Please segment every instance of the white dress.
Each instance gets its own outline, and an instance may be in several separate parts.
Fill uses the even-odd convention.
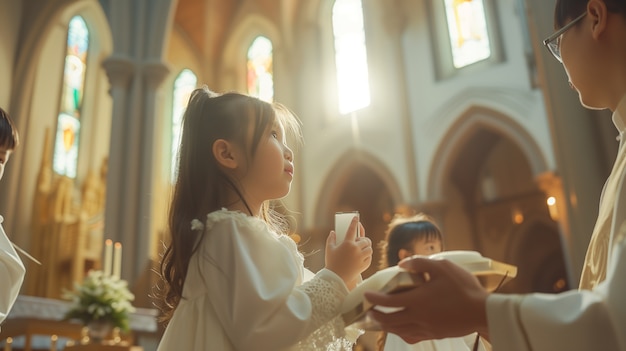
[[[487,300],[487,309],[490,338],[494,350],[519,351],[550,351],[557,350],[580,351],[596,350],[609,351],[626,351],[626,144],[624,140],[626,129],[626,96],[624,96],[612,118],[620,133],[622,140],[615,164],[602,195],[598,221],[610,221],[608,226],[596,225],[596,229],[604,227],[608,230],[606,237],[606,244],[594,243],[597,234],[594,229],[592,244],[587,255],[585,270],[606,267],[606,278],[602,279],[603,274],[598,274],[599,280],[590,282],[593,289],[568,292],[554,295],[541,294],[519,295],[508,295],[492,294]],[[611,212],[610,218],[601,214]],[[588,279],[583,273],[583,279]]]
[[[459,337],[436,340],[428,340],[412,344],[408,344],[398,336],[394,334],[388,333],[383,351],[472,351],[476,338],[476,333],[470,334],[463,337]],[[484,342],[482,337],[479,342],[478,350],[483,351],[490,350],[489,344]]]
[[[25,269],[23,264],[5,233],[2,226],[3,218],[4,217],[0,216],[0,323],[6,318],[17,297],[25,275]]]
[[[239,350],[350,350],[359,333],[347,331],[351,334],[347,337],[343,322],[338,316],[341,303],[348,291],[342,280],[331,271],[323,269],[305,283],[304,259],[296,245],[288,236],[276,234],[262,220],[237,212],[222,210],[208,214],[204,230],[195,231],[201,236],[198,249],[191,258],[183,290],[183,298],[178,305],[158,347],[158,351],[218,350],[222,351]]]

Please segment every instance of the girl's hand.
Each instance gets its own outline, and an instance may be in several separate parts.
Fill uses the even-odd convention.
[[[368,268],[371,264],[373,251],[371,240],[365,236],[365,229],[355,216],[349,226],[344,241],[338,244],[336,242],[336,233],[331,231],[326,241],[325,258],[325,267],[338,275],[343,280],[350,290],[355,287],[359,280],[360,274]],[[360,230],[357,236],[357,226]]]

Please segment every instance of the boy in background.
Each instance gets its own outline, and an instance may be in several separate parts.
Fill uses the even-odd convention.
[[[389,224],[386,234],[385,240],[379,244],[382,256],[380,264],[380,269],[397,265],[402,260],[416,255],[429,256],[444,251],[443,234],[434,220],[426,214],[420,213],[411,217],[397,216]],[[377,344],[379,351],[461,351],[479,350],[483,351],[489,349],[483,341],[477,337],[476,332],[461,337],[447,338],[436,340],[427,340],[411,345],[402,340],[398,335],[381,332]]]

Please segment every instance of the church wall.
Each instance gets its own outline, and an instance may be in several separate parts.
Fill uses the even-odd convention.
[[[403,105],[398,101],[403,87],[400,79],[402,72],[396,69],[394,54],[398,49],[385,37],[387,32],[385,20],[376,14],[377,2],[364,2],[364,12],[369,7],[372,11],[364,14],[370,83],[371,105],[348,115],[341,115],[337,108],[333,37],[331,25],[331,8],[323,6],[317,11],[318,17],[304,21],[299,33],[305,39],[298,44],[302,61],[298,104],[294,108],[303,120],[305,144],[300,153],[301,162],[300,171],[307,185],[302,190],[303,227],[314,228],[320,224],[315,222],[317,200],[324,197],[324,193],[339,191],[324,184],[325,179],[342,176],[333,168],[346,152],[353,152],[353,157],[358,159],[359,151],[371,155],[393,174],[403,197],[410,198],[407,158],[412,157],[411,150],[407,150],[402,130]]]
[[[62,83],[67,36],[67,28],[70,18],[76,15],[82,15],[87,22],[90,33],[90,51],[88,55],[88,69],[85,85],[86,94],[82,110],[81,140],[76,185],[77,197],[79,187],[87,173],[92,170],[98,173],[103,160],[108,154],[111,98],[108,94],[109,85],[107,78],[99,67],[112,45],[107,24],[99,4],[94,0],[86,0],[67,5],[46,3],[46,7],[42,9],[29,7],[24,9],[19,42],[14,53],[16,60],[12,72],[19,76],[11,87],[11,100],[15,105],[21,140],[21,144],[16,154],[19,158],[13,158],[9,170],[20,176],[3,179],[3,184],[10,182],[16,195],[11,204],[11,231],[18,233],[31,233],[33,200],[37,174],[44,156],[52,157]],[[20,235],[15,238],[16,242],[26,248],[30,247],[30,235]],[[44,149],[45,130],[48,129],[48,148]],[[0,2],[0,13],[4,14],[7,4]]]
[[[21,199],[29,201],[21,201],[19,211],[21,232],[30,232],[32,205],[37,176],[42,160],[45,156],[52,157],[53,143],[56,131],[56,118],[58,111],[63,68],[64,66],[65,46],[58,43],[64,43],[67,33],[61,26],[52,26],[48,33],[41,42],[41,56],[34,58],[30,61],[31,69],[35,71],[32,97],[28,100],[30,114],[21,116],[29,118],[28,129],[22,131],[25,137],[23,148],[19,148],[24,158],[22,173],[20,177],[22,185],[20,195]],[[28,248],[30,237],[22,236],[18,242]],[[44,140],[47,128],[49,145],[46,149]]]
[[[182,70],[186,68],[192,70],[198,77],[199,84],[207,84],[211,88],[211,82],[202,75],[203,70],[202,55],[198,48],[195,48],[186,35],[178,26],[174,26],[166,51],[167,64],[170,65],[170,73],[164,85],[166,93],[172,92],[174,80]]]
[[[6,111],[10,113],[10,103],[12,88],[11,90],[14,68],[14,62],[19,42],[20,19],[22,14],[22,6],[21,2],[12,0],[0,0],[0,35],[0,70],[2,78],[2,84],[0,84],[0,106]]]
[[[464,205],[463,199],[457,188],[449,182],[446,182],[444,193],[446,201],[445,207],[442,210],[442,215],[437,219],[444,236],[444,240],[445,250],[464,250],[473,249],[475,244],[471,230],[471,222],[467,215]]]
[[[540,91],[532,88],[529,79],[529,74],[522,50],[521,24],[510,2],[497,2],[499,28],[502,32],[502,41],[504,45],[504,61],[479,67],[468,67],[452,77],[444,79],[437,79],[434,67],[437,57],[431,49],[433,37],[426,24],[428,20],[426,11],[418,11],[418,18],[412,18],[405,36],[405,56],[407,75],[416,79],[408,79],[408,90],[411,112],[414,122],[414,130],[421,194],[427,194],[428,177],[435,155],[436,145],[447,142],[442,138],[449,127],[471,106],[487,106],[501,112],[526,129],[540,147],[543,158],[547,159],[549,167],[554,167],[554,158],[550,140],[545,108]]]
[[[530,69],[526,60],[522,32],[523,24],[517,14],[513,3],[496,1],[495,30],[502,35],[496,46],[502,51],[502,61],[469,67],[448,78],[439,78],[436,74],[437,54],[433,48],[432,18],[424,1],[403,3],[400,9],[392,10],[384,6],[399,7],[398,3],[383,4],[371,1],[363,1],[372,101],[370,106],[356,112],[357,135],[351,116],[341,116],[337,111],[330,7],[321,6],[316,13],[316,20],[303,21],[299,32],[302,62],[299,98],[295,109],[304,121],[305,146],[300,152],[301,164],[300,168],[307,185],[300,190],[304,199],[300,202],[306,228],[316,227],[313,210],[322,193],[331,191],[324,182],[335,171],[332,167],[347,150],[361,149],[379,159],[393,174],[403,194],[405,203],[418,203],[442,200],[429,197],[429,178],[439,145],[447,143],[444,136],[466,110],[476,106],[489,107],[509,118],[538,145],[540,154],[534,156],[546,162],[541,169],[533,169],[533,176],[555,167],[545,107],[541,92],[532,86]],[[395,28],[391,18],[396,19],[399,12],[405,17],[406,27]],[[411,132],[406,134],[403,118],[408,112]],[[412,193],[412,182],[418,183],[418,190]],[[405,86],[407,97],[403,98]],[[396,44],[396,36],[401,42]]]

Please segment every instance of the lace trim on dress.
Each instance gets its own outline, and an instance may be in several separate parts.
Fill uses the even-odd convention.
[[[232,211],[225,208],[207,214],[207,218],[205,226],[205,230],[209,230],[213,227],[214,223],[218,222],[222,220],[229,219],[235,220],[237,223],[255,230],[262,231],[267,231],[268,229],[267,224],[262,220],[256,217],[250,216],[238,211]],[[277,235],[276,233],[273,234]]]
[[[316,351],[320,350],[333,351],[337,351],[352,350],[356,337],[353,336],[348,339],[344,330],[345,326],[343,320],[338,314],[341,302],[345,296],[341,288],[334,283],[318,277],[316,277],[302,285],[301,287],[311,300],[313,306],[311,319],[313,326],[318,326],[315,331],[306,338],[298,343],[296,349],[304,351]]]

